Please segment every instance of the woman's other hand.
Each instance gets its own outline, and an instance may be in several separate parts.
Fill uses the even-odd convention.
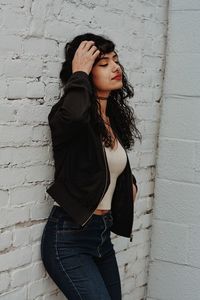
[[[135,185],[133,183],[133,201],[134,203],[136,198],[137,192],[137,190]]]
[[[76,51],[72,61],[72,73],[76,72],[77,71],[83,71],[87,73],[89,76],[89,72],[90,73],[95,60],[99,54],[100,52],[94,44],[94,41],[82,41]]]

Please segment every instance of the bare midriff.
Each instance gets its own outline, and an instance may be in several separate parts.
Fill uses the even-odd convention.
[[[96,209],[93,214],[102,215],[109,211],[110,210],[100,209]]]

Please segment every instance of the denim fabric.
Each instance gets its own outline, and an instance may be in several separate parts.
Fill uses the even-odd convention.
[[[110,236],[110,230],[113,220],[111,210],[103,215],[95,215],[94,213],[84,227],[75,223],[72,219],[61,207],[54,205],[52,209],[44,229],[41,242],[41,255],[44,266],[50,276],[67,298],[69,300],[121,300],[121,287],[120,276],[113,246]]]

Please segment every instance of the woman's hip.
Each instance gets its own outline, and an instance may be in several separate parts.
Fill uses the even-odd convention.
[[[97,255],[101,247],[101,255],[106,252],[110,250],[110,247],[113,247],[110,237],[110,228],[112,225],[113,220],[112,215],[110,211],[103,215],[95,215],[94,213],[90,219],[84,227],[74,222],[72,218],[60,207],[55,205],[52,209],[49,216],[46,224],[44,228],[41,243],[41,249],[43,253],[46,251],[52,250],[54,254],[61,255],[63,250],[66,254],[67,249],[75,251],[87,251],[91,254]]]

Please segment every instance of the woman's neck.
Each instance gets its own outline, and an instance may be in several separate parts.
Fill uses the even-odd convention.
[[[98,95],[97,96],[98,102],[100,103],[101,111],[101,115],[107,116],[106,115],[106,111],[107,103],[109,95],[109,93],[107,92],[103,93],[102,92],[100,96],[100,94]]]
[[[100,108],[100,113],[101,115],[106,117],[106,110],[107,104],[107,100],[100,100],[99,98]]]

